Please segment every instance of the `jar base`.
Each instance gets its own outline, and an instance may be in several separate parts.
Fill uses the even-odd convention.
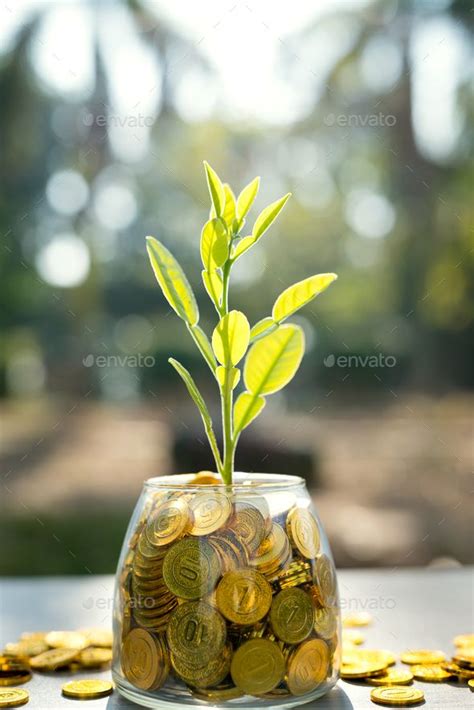
[[[306,696],[292,696],[279,699],[265,699],[260,697],[244,696],[231,700],[227,700],[222,703],[218,701],[208,701],[192,697],[184,687],[179,695],[175,686],[167,692],[166,688],[161,688],[158,695],[137,689],[128,683],[120,676],[113,674],[114,683],[117,690],[123,697],[139,705],[157,710],[181,710],[183,706],[206,707],[227,710],[232,707],[250,710],[255,710],[257,701],[259,708],[279,708],[279,710],[300,706],[324,696],[335,686],[336,680],[324,683]]]

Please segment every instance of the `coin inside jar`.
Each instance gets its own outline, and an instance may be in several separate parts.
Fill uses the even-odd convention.
[[[284,642],[291,644],[299,643],[308,637],[313,629],[314,619],[314,614],[312,601],[310,596],[304,590],[297,588],[289,588],[278,593],[274,598],[271,606],[270,617],[271,625],[274,632],[277,637]]]
[[[232,511],[232,506],[229,498],[224,492],[206,490],[201,493],[196,493],[192,498],[189,505],[193,520],[192,526],[189,532],[194,536],[207,535],[216,531],[225,525]]]
[[[320,538],[319,529],[315,519],[309,510],[305,508],[293,507],[288,514],[286,524],[286,529],[292,545],[304,557],[310,559],[316,557],[320,546]]]
[[[173,499],[163,502],[158,505],[153,513],[150,523],[147,527],[147,535],[151,543],[158,546],[166,545],[180,538],[190,525],[190,513],[188,505],[185,499],[181,497]]]
[[[337,600],[337,582],[335,569],[333,563],[327,555],[321,554],[316,558],[315,575],[325,606],[332,606],[336,604]]]
[[[216,551],[207,541],[194,538],[186,538],[172,545],[165,557],[163,564],[163,578],[168,589],[179,597],[191,600],[195,600],[202,597],[213,588],[221,572],[221,565],[219,557]]]
[[[279,685],[283,678],[285,670],[285,660],[282,652],[275,642],[265,639],[256,638],[245,642],[235,651],[231,665],[231,676],[236,686],[241,690],[251,695],[257,695],[271,691]]]
[[[326,643],[320,639],[309,639],[300,644],[290,656],[288,661],[287,678],[286,680],[288,688],[293,695],[303,695],[312,691],[325,680],[328,674],[329,666],[329,649]]]
[[[170,650],[189,664],[196,663],[206,663],[220,654],[226,642],[226,625],[221,615],[211,605],[202,602],[186,602],[182,604],[173,612],[166,630],[166,636]]]
[[[169,671],[169,664],[166,648],[162,640],[156,637],[144,629],[135,628],[127,635],[122,646],[121,663],[125,676],[134,686],[146,690],[158,689],[164,683]]]
[[[255,552],[262,542],[266,535],[266,519],[257,505],[245,500],[246,501],[238,501],[234,503],[234,510],[230,524],[231,529],[237,534],[251,553]]]
[[[225,573],[216,589],[216,600],[219,610],[228,620],[240,625],[253,625],[267,614],[272,602],[272,590],[270,585],[262,574],[251,568],[245,568]]]

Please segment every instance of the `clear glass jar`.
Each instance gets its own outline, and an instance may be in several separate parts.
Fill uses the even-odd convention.
[[[294,476],[237,473],[231,486],[191,474],[148,479],[128,527],[117,571],[114,610],[114,645],[113,678],[120,693],[132,701],[153,708],[180,708],[186,705],[207,705],[226,708],[293,707],[324,695],[338,680],[341,636],[336,574],[329,545],[302,478]]]

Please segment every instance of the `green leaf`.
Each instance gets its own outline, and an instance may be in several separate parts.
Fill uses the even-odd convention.
[[[236,216],[236,202],[234,194],[228,183],[224,184],[225,200],[225,206],[224,211],[222,216],[230,232],[234,231],[233,230],[233,223]]]
[[[245,315],[239,311],[233,310],[221,318],[212,335],[212,346],[218,361],[227,367],[236,365],[242,358],[247,350],[250,334],[250,327],[247,319]]]
[[[278,325],[273,319],[272,317],[265,317],[259,321],[251,328],[250,335],[250,340],[252,341],[263,336],[264,334],[268,334],[268,331],[274,331]]]
[[[301,328],[295,325],[283,325],[272,333],[263,337],[252,346],[246,358],[244,369],[244,379],[246,388],[252,393],[258,395],[270,394],[279,390],[289,382],[297,371],[304,352],[304,334]]]
[[[194,336],[200,347],[200,349],[207,362],[213,371],[217,368],[217,364],[212,348],[211,344],[207,335],[197,324],[193,326],[188,326],[191,333]]]
[[[337,275],[333,273],[324,273],[315,275],[296,283],[284,290],[276,300],[272,310],[272,315],[274,320],[280,323],[301,308],[326,289],[331,283],[337,279]]]
[[[191,287],[181,267],[173,256],[159,241],[150,236],[146,238],[147,242],[147,250],[154,273],[165,297],[171,306],[180,317],[191,325],[195,325],[199,319],[199,310]]]
[[[217,174],[208,163],[204,161],[207,183],[213,206],[214,206],[216,217],[222,217],[225,205],[225,193],[223,185]]]
[[[260,179],[261,178],[257,177],[245,187],[243,189],[239,195],[237,201],[237,215],[239,222],[247,215],[257,195],[259,189]]]
[[[240,381],[241,372],[238,368],[232,367],[230,369],[231,377],[230,379],[231,389],[234,389]],[[228,371],[226,367],[219,365],[216,370],[216,377],[222,388],[225,384],[226,374]]]
[[[208,272],[204,270],[202,273],[202,279],[207,292],[209,296],[217,308],[219,309],[223,291],[223,283],[221,274],[217,271],[212,271]]]
[[[252,235],[254,237],[255,241],[259,239],[271,225],[285,205],[292,193],[287,193],[286,195],[268,206],[258,216],[253,228]]]
[[[201,257],[204,268],[209,272],[221,266],[226,260],[228,256],[228,245],[226,229],[225,225],[220,218],[214,218],[205,223],[201,233],[201,240],[200,245]]]
[[[234,431],[236,435],[245,428],[260,414],[266,403],[265,397],[254,395],[248,392],[242,392],[236,400],[234,407]]]
[[[237,259],[251,247],[256,241],[253,236],[246,236],[237,243],[235,247],[232,251],[231,256],[232,259]]]

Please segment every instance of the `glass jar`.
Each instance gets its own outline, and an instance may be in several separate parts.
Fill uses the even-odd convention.
[[[289,708],[322,696],[338,681],[341,635],[336,575],[329,545],[302,478],[294,476],[237,473],[230,487],[211,476],[189,474],[155,478],[147,480],[128,528],[117,571],[114,607],[114,646],[113,677],[120,694],[133,701],[152,708],[180,708],[185,705],[250,708],[269,707]]]

